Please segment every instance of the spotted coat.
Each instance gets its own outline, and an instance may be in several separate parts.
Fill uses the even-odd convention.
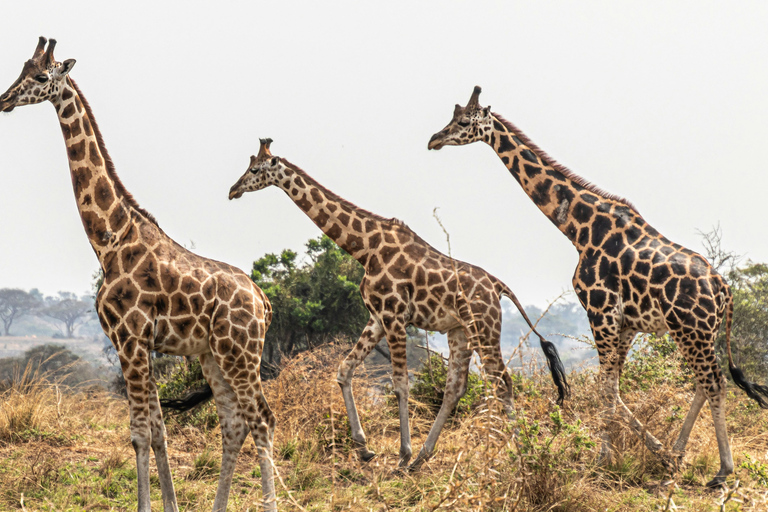
[[[733,309],[732,294],[726,282],[702,256],[668,240],[649,224],[628,201],[603,191],[550,158],[514,125],[478,102],[480,88],[476,87],[466,107],[456,105],[451,123],[431,138],[428,147],[432,149],[483,141],[493,148],[516,181],[539,209],[573,244],[580,256],[572,281],[577,295],[588,316],[600,359],[602,392],[605,405],[602,460],[611,460],[612,449],[607,427],[613,419],[617,406],[637,434],[644,438],[648,447],[674,466],[681,459],[689,435],[703,402],[708,399],[713,414],[721,461],[720,471],[708,485],[721,485],[734,469],[724,420],[725,378],[716,359],[714,342],[724,314],[726,318],[727,355],[734,381],[763,406],[768,406],[768,388],[748,382],[733,364],[730,348],[730,330]],[[662,334],[669,331],[695,373],[696,395],[671,456],[662,453],[662,446],[627,409],[618,394],[618,379],[634,337],[639,332]]]
[[[90,107],[76,84],[68,75],[75,61],[71,59],[59,64],[53,57],[54,39],[45,51],[46,38],[41,38],[32,59],[26,62],[18,80],[0,98],[0,111],[11,112],[16,106],[50,101],[56,109],[67,150],[75,198],[85,232],[103,270],[104,279],[96,299],[97,313],[104,331],[117,350],[125,380],[130,407],[131,439],[137,455],[138,510],[149,512],[149,447],[155,452],[165,511],[178,510],[168,461],[163,421],[152,371],[151,350],[174,355],[199,356],[205,376],[214,393],[221,422],[224,452],[214,510],[225,510],[235,461],[247,434],[252,433],[259,453],[266,510],[276,510],[271,460],[275,419],[262,393],[259,371],[264,337],[272,315],[269,300],[247,275],[235,267],[193,254],[167,236],[150,214],[140,207],[118,179]]]
[[[468,367],[473,349],[480,354],[484,367],[490,375],[504,383],[503,399],[508,411],[513,408],[511,380],[502,360],[500,345],[501,319],[500,297],[504,295],[512,299],[530,326],[530,321],[513,293],[505,284],[479,267],[455,260],[439,252],[399,220],[379,216],[358,207],[322,186],[304,171],[286,160],[272,155],[269,148],[272,139],[262,139],[259,155],[251,157],[249,168],[230,190],[230,199],[273,185],[281,188],[318,227],[364,266],[365,274],[360,284],[360,292],[370,313],[370,319],[356,346],[341,364],[337,378],[342,390],[352,430],[352,435],[364,459],[368,460],[374,455],[367,447],[351,391],[351,379],[354,369],[383,337],[387,339],[392,357],[394,390],[399,403],[401,439],[400,464],[406,466],[411,456],[407,403],[408,387],[406,356],[406,326],[411,325],[424,329],[448,333],[450,353],[448,381],[443,404],[422,450],[410,468],[415,469],[431,455],[443,424],[465,391]],[[553,370],[553,377],[558,384],[561,400],[567,386],[554,345],[539,336]]]

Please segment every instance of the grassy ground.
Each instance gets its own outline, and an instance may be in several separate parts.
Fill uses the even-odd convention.
[[[402,474],[396,470],[399,445],[398,422],[394,403],[367,385],[363,374],[355,382],[355,394],[370,447],[379,454],[369,463],[361,463],[351,448],[344,405],[335,380],[335,369],[343,354],[338,350],[328,349],[299,357],[286,367],[279,379],[266,383],[267,397],[279,421],[275,441],[275,463],[281,479],[277,482],[281,510],[424,511],[428,510],[507,511],[765,510],[768,506],[768,418],[736,389],[729,387],[728,424],[736,467],[728,492],[708,491],[702,486],[718,469],[719,461],[711,418],[706,405],[694,428],[682,469],[675,475],[666,474],[658,458],[647,452],[623,424],[613,425],[617,456],[610,467],[597,466],[599,413],[594,371],[586,369],[570,375],[573,394],[562,411],[551,402],[556,393],[547,375],[534,372],[532,377],[517,378],[517,417],[513,425],[501,415],[495,399],[479,399],[444,429],[434,457],[417,474]],[[0,396],[0,510],[136,510],[135,457],[130,444],[127,403],[99,392],[72,394],[38,377],[31,376]],[[667,447],[673,443],[693,395],[690,381],[675,353],[660,355],[656,350],[625,370],[621,391],[628,406]],[[195,421],[168,419],[170,459],[180,510],[210,510],[215,493],[220,455],[219,427],[203,428],[213,410],[202,410]],[[229,511],[260,510],[260,478],[255,447],[249,438],[241,454],[231,493]],[[434,416],[428,404],[411,403],[411,419],[414,453],[420,448]],[[162,510],[158,481],[153,468],[152,487],[153,510]]]

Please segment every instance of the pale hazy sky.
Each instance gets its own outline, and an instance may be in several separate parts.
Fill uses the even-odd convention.
[[[537,209],[486,144],[427,152],[427,140],[450,120],[454,103],[465,104],[475,84],[483,86],[481,102],[512,121],[554,158],[602,188],[632,200],[646,220],[673,241],[701,251],[698,233],[720,222],[726,248],[768,262],[768,236],[764,221],[768,194],[768,2],[587,2],[436,1],[338,2],[93,2],[75,1],[4,2],[0,38],[0,93],[10,86],[33,51],[39,35],[58,39],[56,59],[77,58],[72,75],[89,101],[122,181],[172,238],[204,255],[249,269],[254,258],[286,248],[297,250],[320,232],[281,190],[269,189],[229,202],[226,194],[258,149],[258,137],[273,137],[272,151],[300,166],[333,191],[381,215],[399,217],[439,250],[447,251],[446,239],[431,213],[435,206],[450,233],[453,256],[483,267],[512,286],[524,304],[542,304],[569,288],[577,255],[570,243]],[[88,244],[75,205],[63,141],[53,107],[43,103],[0,116],[0,287],[39,288],[46,293],[87,291],[98,262]]]

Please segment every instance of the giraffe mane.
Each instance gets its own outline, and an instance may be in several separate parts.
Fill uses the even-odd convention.
[[[317,181],[301,168],[282,157],[279,157],[283,164],[295,171],[308,177],[313,181],[315,186],[323,192],[330,200],[334,201],[375,220],[393,225],[403,226],[410,229],[403,221],[394,217],[390,218],[381,216],[358,206],[335,193]]]
[[[491,112],[493,116],[523,142],[523,144],[535,152],[545,164],[556,170],[580,186],[601,197],[622,203],[639,215],[637,208],[628,200],[620,196],[609,193],[575,173],[565,166],[556,161],[540,148],[523,132],[519,128],[499,114]]]
[[[104,160],[108,175],[113,182],[118,196],[123,198],[131,207],[143,217],[154,225],[160,227],[153,215],[141,207],[129,191],[127,190],[116,172],[114,164],[109,155],[103,140],[101,133],[91,109],[90,105],[75,82],[71,77],[67,77],[80,98],[88,116],[100,151]]]

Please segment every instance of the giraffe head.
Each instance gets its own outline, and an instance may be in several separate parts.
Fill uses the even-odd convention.
[[[44,101],[57,99],[64,88],[64,84],[67,75],[76,62],[72,58],[60,63],[54,59],[53,52],[56,42],[53,38],[48,42],[45,37],[40,37],[39,41],[32,58],[26,61],[19,77],[0,98],[0,112],[9,112],[18,106],[40,103]]]
[[[260,190],[269,186],[278,184],[280,178],[285,167],[282,163],[280,158],[272,155],[269,148],[272,141],[272,138],[260,139],[260,149],[258,155],[252,155],[248,168],[241,178],[231,187],[229,194],[229,200],[241,197],[246,192]]]
[[[491,107],[480,107],[478,100],[481,90],[480,86],[475,86],[473,93],[465,107],[456,104],[451,122],[442,130],[431,137],[427,148],[438,150],[447,145],[463,145],[482,140],[492,129],[493,124],[491,111]]]

